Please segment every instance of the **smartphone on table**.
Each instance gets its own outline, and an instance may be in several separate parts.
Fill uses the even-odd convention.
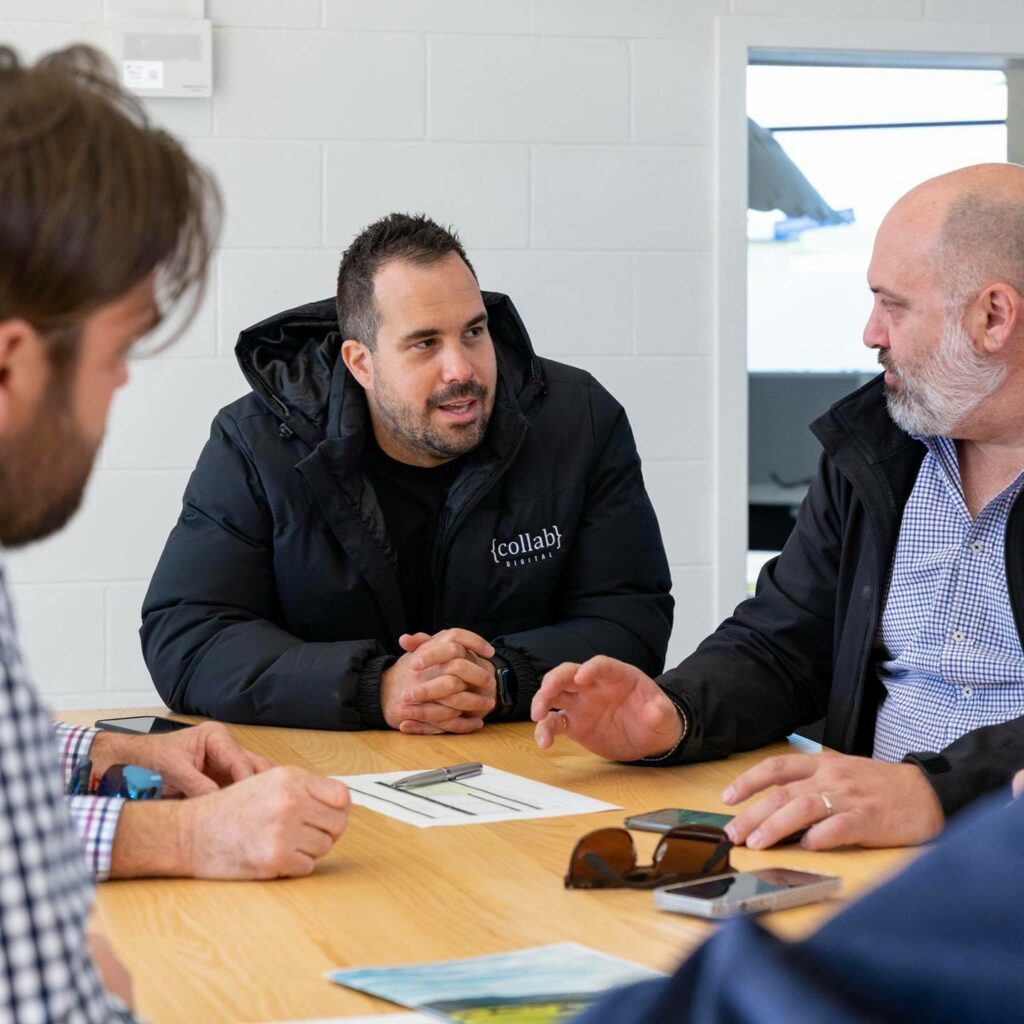
[[[108,731],[137,734],[156,734],[167,733],[191,727],[191,723],[181,722],[156,716],[136,716],[97,720],[94,724],[96,728]]]
[[[717,919],[792,907],[822,900],[841,889],[841,878],[788,868],[766,868],[748,872],[740,872],[663,887],[654,891],[655,904],[661,909],[708,918]]]
[[[733,819],[733,815],[679,808],[668,808],[627,817],[624,823],[628,829],[666,833],[678,825],[705,825],[723,828]],[[796,843],[805,835],[808,829],[804,828],[778,841],[775,845],[781,846]]]
[[[627,817],[624,823],[628,829],[666,833],[675,827],[685,825],[703,825],[724,828],[732,819],[733,815],[677,808],[667,808]]]

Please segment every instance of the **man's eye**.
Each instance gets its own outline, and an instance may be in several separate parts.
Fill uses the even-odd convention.
[[[425,351],[436,345],[436,339],[428,338],[420,341],[413,346],[414,350]]]
[[[466,333],[470,338],[478,338],[482,336],[484,332],[484,328],[478,325],[469,329]]]

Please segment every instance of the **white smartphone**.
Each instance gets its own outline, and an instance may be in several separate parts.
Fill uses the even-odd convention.
[[[841,888],[841,878],[788,868],[767,868],[754,871],[726,874],[656,889],[654,895],[656,906],[665,910],[716,919],[786,908],[822,900]]]

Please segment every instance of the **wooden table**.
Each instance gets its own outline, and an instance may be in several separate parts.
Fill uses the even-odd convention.
[[[325,775],[416,769],[474,760],[621,805],[624,810],[579,816],[450,828],[419,829],[357,807],[341,840],[310,878],[269,882],[121,881],[99,885],[97,922],[133,974],[138,1010],[154,1024],[244,1022],[394,1012],[394,1006],[325,981],[325,971],[342,966],[401,963],[484,954],[570,940],[668,971],[715,927],[686,916],[656,911],[648,891],[565,891],[562,880],[575,839],[597,827],[621,825],[624,815],[673,806],[725,812],[718,795],[739,771],[786,744],[723,761],[680,767],[639,769],[606,762],[563,740],[545,754],[535,749],[529,724],[493,725],[472,736],[410,737],[391,732],[342,733],[238,726],[231,729],[240,742],[280,763],[300,765]],[[815,853],[788,846],[780,851],[734,851],[733,863],[740,868],[785,865],[843,876],[844,894],[832,902],[770,914],[766,923],[787,936],[803,935],[844,905],[849,898],[892,873],[910,854],[901,850]],[[90,724],[95,718],[150,711],[61,713],[61,719]],[[641,858],[647,863],[658,836],[634,833]]]

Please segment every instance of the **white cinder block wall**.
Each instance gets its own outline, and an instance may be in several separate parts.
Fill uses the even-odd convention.
[[[83,509],[66,532],[8,558],[26,652],[39,684],[56,706],[113,706],[158,701],[139,652],[137,630],[142,597],[214,413],[245,388],[231,353],[238,329],[283,307],[331,294],[339,254],[362,225],[390,210],[422,210],[459,228],[485,287],[512,294],[541,354],[588,367],[624,403],[632,420],[671,561],[678,609],[670,659],[677,660],[714,624],[713,434],[712,157],[715,16],[724,15],[898,19],[1020,19],[1015,0],[302,0],[205,0],[214,27],[215,94],[212,100],[154,100],[152,112],[216,171],[227,200],[228,218],[209,300],[186,340],[165,355],[135,364],[131,385],[118,397],[105,448]],[[104,0],[0,0],[0,38],[30,57],[75,40],[105,42]]]

